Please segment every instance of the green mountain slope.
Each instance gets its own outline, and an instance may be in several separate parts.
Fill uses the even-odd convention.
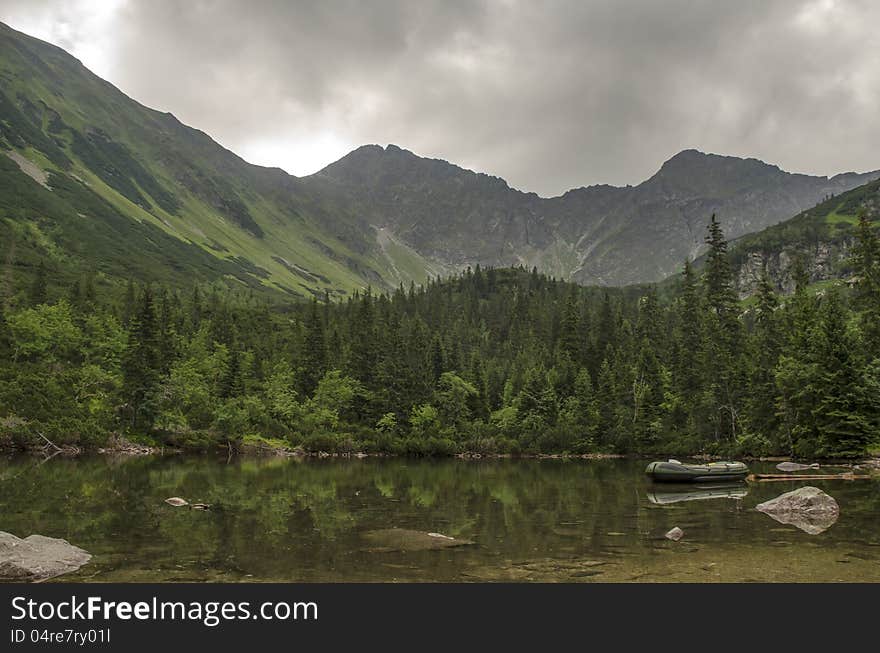
[[[424,279],[429,265],[404,247],[391,254],[377,242],[375,230],[352,218],[346,206],[337,206],[283,171],[251,165],[195,129],[183,125],[172,115],[145,108],[96,76],[62,50],[0,25],[0,151],[0,183],[3,195],[0,234],[7,250],[16,249],[13,259],[22,269],[45,257],[59,270],[90,268],[111,276],[180,281],[215,280],[298,296],[329,293],[341,295],[370,283],[386,287],[407,278]],[[394,271],[395,254],[405,272]]]
[[[798,266],[802,267],[811,284],[820,284],[834,280],[848,280],[852,273],[850,260],[852,248],[856,240],[856,228],[859,212],[864,211],[875,226],[880,227],[880,180],[876,180],[831,198],[779,224],[739,239],[731,245],[731,259],[737,273],[738,287],[741,297],[752,294],[765,267],[776,287],[785,292],[793,292]]]

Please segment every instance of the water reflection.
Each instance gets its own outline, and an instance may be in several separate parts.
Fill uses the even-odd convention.
[[[172,457],[56,459],[35,468],[31,458],[0,459],[0,494],[0,529],[22,537],[35,533],[63,538],[93,554],[90,564],[59,580],[122,582],[187,581],[493,581],[810,580],[880,580],[880,483],[812,481],[838,499],[842,515],[834,528],[815,536],[770,521],[753,506],[797,485],[789,482],[732,487],[652,488],[643,476],[644,461],[483,460],[479,461],[390,459],[340,460],[234,459]],[[375,541],[377,532],[400,534],[405,531],[446,536],[474,543],[455,547],[406,547]],[[170,496],[212,506],[206,511],[176,508],[164,502]],[[676,525],[687,533],[681,542],[671,543],[662,536]]]
[[[647,496],[650,502],[657,505],[664,505],[687,501],[718,499],[729,499],[742,500],[749,494],[749,488],[746,482],[732,484],[710,485],[699,485],[687,484],[675,485],[665,484],[663,486],[655,485],[648,489]]]

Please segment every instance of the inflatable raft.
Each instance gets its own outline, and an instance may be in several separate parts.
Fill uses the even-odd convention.
[[[646,469],[646,473],[652,480],[660,482],[699,482],[732,481],[745,479],[749,472],[748,467],[742,462],[715,462],[704,464],[686,464],[673,460],[663,462],[659,461],[651,462]]]

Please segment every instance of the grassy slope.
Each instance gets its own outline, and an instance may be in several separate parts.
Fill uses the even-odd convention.
[[[880,179],[831,198],[806,211],[786,221],[763,230],[743,237],[735,241],[731,249],[734,263],[742,262],[751,252],[760,252],[769,253],[794,250],[818,243],[836,245],[853,238],[859,210],[866,210],[874,223],[880,222]]]
[[[397,268],[420,281],[428,267],[414,252],[376,246],[375,235],[325,197],[310,195],[297,187],[296,180],[279,171],[250,165],[199,132],[182,124],[171,115],[145,108],[90,72],[63,51],[0,25],[0,149],[14,149],[52,176],[51,186],[77,184],[77,201],[102,205],[101,222],[89,224],[90,243],[80,243],[84,232],[76,226],[79,212],[72,202],[66,208],[41,196],[39,183],[19,173],[16,165],[4,155],[0,171],[4,188],[18,187],[13,199],[6,198],[0,218],[4,236],[19,235],[15,259],[27,267],[35,256],[48,257],[61,267],[100,267],[110,276],[135,274],[142,278],[178,282],[232,278],[252,287],[308,297],[310,293],[342,295],[367,285],[389,286],[399,282]],[[137,252],[137,261],[127,268],[113,262],[120,251]],[[52,210],[37,209],[43,201],[52,204]],[[25,242],[24,233],[43,234]]]

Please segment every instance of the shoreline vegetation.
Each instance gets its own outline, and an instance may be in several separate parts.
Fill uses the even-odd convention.
[[[468,269],[456,276],[377,295],[368,289],[340,302],[273,304],[252,293],[196,285],[188,291],[130,283],[124,289],[96,271],[83,271],[72,283],[54,275],[51,261],[14,261],[25,277],[7,274],[0,309],[0,449],[38,449],[51,454],[104,451],[289,451],[321,457],[358,455],[521,457],[694,456],[712,458],[863,459],[880,444],[880,242],[868,216],[861,214],[851,261],[852,284],[813,291],[801,269],[793,296],[778,296],[764,273],[756,296],[742,303],[737,297],[724,235],[713,215],[708,227],[709,251],[699,275],[687,262],[677,283],[620,288],[583,287],[522,269]]]
[[[220,447],[210,450],[195,451],[153,444],[134,443],[122,437],[113,437],[107,445],[93,449],[83,449],[69,445],[59,447],[50,442],[43,445],[24,448],[0,446],[0,456],[20,454],[29,455],[40,455],[47,459],[57,456],[72,458],[88,455],[137,457],[144,456],[164,456],[226,454],[228,459],[235,457],[252,458],[348,459],[383,458],[405,458],[409,455],[384,452],[369,452],[360,450],[340,452],[310,451],[262,438],[250,438],[234,450]],[[443,456],[468,461],[483,460],[590,460],[645,459],[650,456],[637,453],[516,453],[485,453],[470,451],[460,451]],[[865,468],[880,474],[880,448],[870,450],[862,461],[851,458],[833,459],[823,459],[816,462],[827,466]],[[791,460],[791,456],[772,455],[768,456],[741,456],[746,462],[783,462]],[[693,460],[712,460],[718,457],[703,453],[683,455],[678,452],[677,456]],[[652,457],[663,458],[673,455],[656,452]]]

